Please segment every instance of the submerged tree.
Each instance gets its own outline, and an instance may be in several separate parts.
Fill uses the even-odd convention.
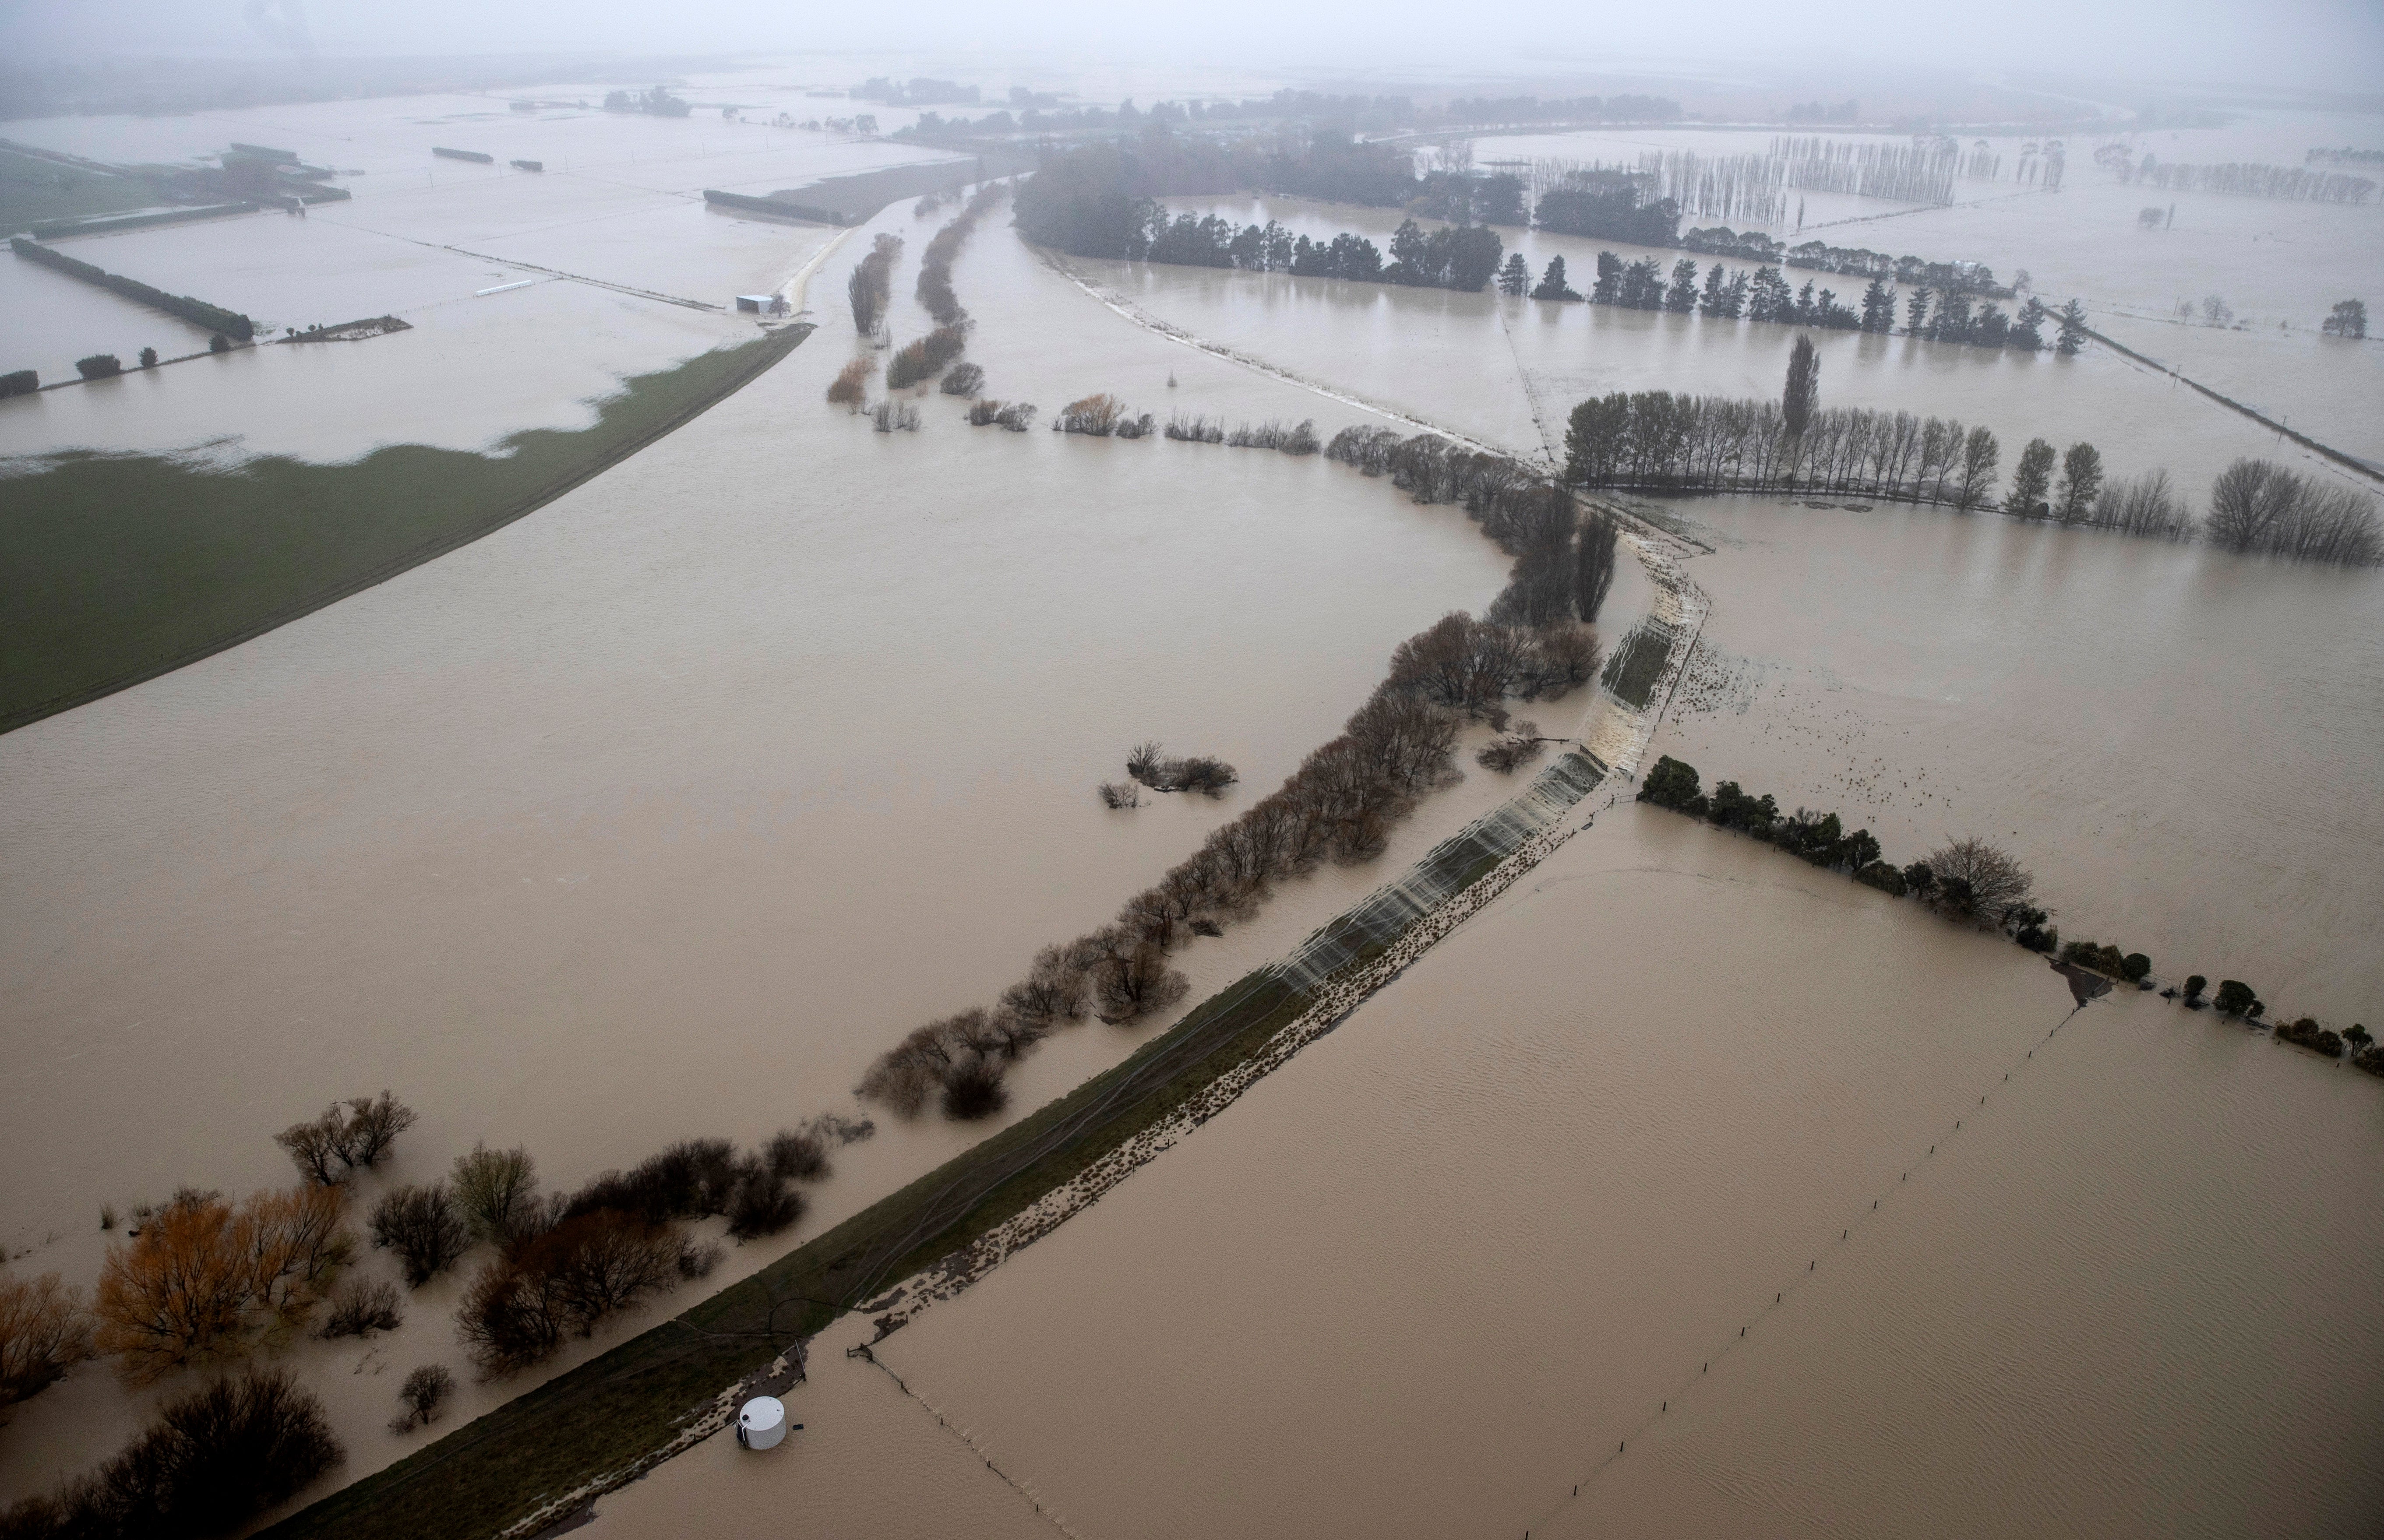
[[[2367,314],[2364,301],[2353,298],[2337,303],[2322,325],[2322,332],[2348,340],[2362,340],[2367,336]]]
[[[2089,442],[2074,443],[2063,457],[2057,508],[2058,518],[2066,525],[2082,522],[2089,517],[2105,474],[2099,452]]]
[[[1497,284],[1500,292],[1509,297],[1522,297],[1532,285],[1529,272],[1521,253],[1518,251],[1509,255],[1498,274]]]
[[[2049,509],[2048,496],[2057,452],[2043,438],[2032,439],[2025,447],[2014,473],[2013,482],[2005,503],[2005,511],[2022,516],[2043,516]]]
[[[2057,316],[2058,330],[2056,352],[2060,356],[2073,356],[2081,350],[2087,339],[2086,315],[2081,302],[2074,298],[2065,304]]]
[[[1782,401],[1782,414],[1788,432],[1792,437],[1802,437],[1818,404],[1819,360],[1809,337],[1800,333],[1794,342],[1788,366]]]
[[[1551,258],[1538,285],[1532,290],[1531,297],[1542,300],[1579,300],[1582,296],[1569,286],[1564,256],[1558,255]],[[1521,257],[1518,253],[1513,261],[1520,264]]]

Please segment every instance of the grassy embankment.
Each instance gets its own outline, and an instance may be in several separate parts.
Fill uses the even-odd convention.
[[[390,1540],[428,1534],[462,1540],[493,1535],[605,1472],[621,1470],[666,1444],[721,1391],[836,1318],[995,1229],[1177,1109],[1253,1055],[1334,987],[1385,953],[1422,916],[1374,895],[1316,933],[1294,955],[1330,962],[1322,977],[1296,966],[1266,965],[1211,998],[1127,1060],[711,1298],[273,1526],[263,1540]],[[1428,852],[1401,885],[1452,898],[1496,868],[1536,826],[1493,813]],[[1603,768],[1587,762],[1540,777],[1570,807],[1601,780]]]
[[[352,464],[317,465],[275,456],[227,470],[151,455],[67,454],[44,460],[31,473],[0,480],[8,512],[0,521],[0,608],[11,620],[0,638],[0,733],[125,688],[246,640],[490,533],[543,505],[698,416],[780,360],[810,329],[792,328],[627,381],[588,429],[536,429],[510,436],[505,457],[418,445],[386,446]]]

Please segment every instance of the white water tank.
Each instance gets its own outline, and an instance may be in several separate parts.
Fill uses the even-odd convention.
[[[738,1435],[740,1445],[751,1449],[768,1449],[776,1447],[785,1439],[788,1427],[784,1405],[778,1398],[764,1396],[752,1398],[744,1404],[739,1415]]]

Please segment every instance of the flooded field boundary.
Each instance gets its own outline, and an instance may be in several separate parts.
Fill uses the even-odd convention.
[[[781,361],[813,329],[800,325],[626,382],[584,430],[535,429],[510,437],[508,457],[411,445],[386,446],[352,464],[318,466],[271,456],[229,473],[157,455],[62,455],[9,482],[19,515],[8,531],[8,560],[26,588],[6,597],[17,626],[0,650],[0,734],[136,685],[247,641],[476,540],[540,509],[694,419]],[[269,551],[272,563],[238,565],[227,553]]]
[[[539,1535],[578,1521],[597,1500],[726,1427],[745,1397],[791,1385],[806,1341],[852,1310],[882,1310],[881,1335],[937,1299],[950,1298],[1152,1160],[1328,1030],[1596,817],[1570,818],[1598,787],[1636,771],[1709,608],[1665,536],[1634,525],[1623,535],[1657,586],[1657,612],[1673,625],[1677,644],[1647,709],[1633,711],[1594,689],[1581,739],[1514,797],[1438,844],[1414,867],[1311,935],[1298,949],[1212,996],[1126,1060],[724,1291],[271,1526],[269,1539]]]
[[[1423,432],[1434,434],[1477,453],[1529,459],[1540,451],[1521,453],[1509,448],[1484,441],[1334,387],[1183,329],[1157,317],[1074,267],[1062,254],[1047,248],[1033,247],[1045,265],[1104,307],[1141,329],[1175,343],[1224,360],[1248,370]]]
[[[2354,456],[2316,441],[2260,412],[2198,381],[2176,368],[2136,351],[2089,327],[2085,334],[2125,358],[2185,385],[2208,399],[2255,422],[2308,451],[2370,481],[2384,484],[2384,471]]]

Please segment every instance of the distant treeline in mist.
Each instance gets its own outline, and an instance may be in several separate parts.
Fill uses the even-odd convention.
[[[1530,96],[1459,98],[1439,107],[1419,106],[1408,96],[1341,95],[1287,89],[1262,98],[1156,103],[1146,111],[1128,99],[1114,109],[1094,106],[1059,108],[1055,99],[1013,87],[1008,108],[971,118],[946,119],[932,112],[923,113],[917,125],[891,136],[934,141],[952,138],[1171,126],[1277,123],[1348,133],[1530,123],[1670,122],[1682,113],[1678,101],[1642,93],[1546,99]],[[856,94],[917,106],[934,103],[977,103],[975,89],[916,79],[906,87],[888,81],[874,81]]]
[[[2305,162],[2310,164],[2357,165],[2374,165],[2384,166],[2384,150],[2365,150],[2345,147],[2338,149],[2314,148],[2305,154]]]
[[[2250,163],[2231,163],[2205,166],[2164,162],[2149,152],[2132,165],[2123,152],[2109,162],[2123,182],[2171,191],[2200,191],[2285,200],[2363,204],[2377,191],[2375,180],[2347,174]]]
[[[1218,182],[1231,175],[1230,166],[1205,163],[1211,146],[1194,146],[1180,165],[1151,168],[1136,151],[1109,143],[1067,151],[1028,180],[1017,194],[1017,224],[1030,241],[1081,255],[1273,271],[1470,291],[1481,290],[1496,271],[1504,244],[1494,231],[1476,224],[1425,230],[1412,219],[1405,220],[1392,239],[1388,258],[1368,239],[1345,232],[1323,243],[1291,236],[1276,222],[1237,228],[1220,217],[1173,216],[1141,188],[1190,181]]]
[[[1311,753],[1281,787],[1211,836],[1194,854],[1122,908],[1114,923],[1068,943],[1047,946],[992,1007],[976,1006],[921,1025],[872,1063],[857,1092],[909,1116],[937,1101],[948,1117],[979,1119],[1006,1106],[1005,1074],[1037,1041],[1089,1015],[1126,1025],[1173,1008],[1189,987],[1171,953],[1253,913],[1275,883],[1330,861],[1346,863],[1373,859],[1424,792],[1452,781],[1458,735],[1469,720],[1507,730],[1506,701],[1563,697],[1597,677],[1600,652],[1591,628],[1612,581],[1620,532],[1602,513],[1583,517],[1571,495],[1519,460],[1464,450],[1431,433],[1404,439],[1388,429],[1352,428],[1336,434],[1324,453],[1370,476],[1385,476],[1421,503],[1459,503],[1514,562],[1508,586],[1482,617],[1455,612],[1395,649],[1386,677],[1335,739]],[[1301,454],[1312,451],[1314,432],[1305,424],[1248,428],[1223,439]],[[1111,397],[1073,403],[1067,411],[1113,425],[1128,416]],[[1167,437],[1195,442],[1221,441],[1201,425],[1179,417]],[[1111,783],[1101,800],[1115,810],[1136,805],[1130,787]],[[1492,756],[1495,769],[1521,762],[1525,746],[1510,741]],[[1147,771],[1160,763],[1156,745],[1136,758]],[[1217,765],[1212,792],[1230,783],[1231,768]]]
[[[2088,337],[2083,308],[2074,301],[2056,314],[2032,296],[2014,316],[1990,302],[1972,309],[1972,291],[1962,288],[1935,291],[1924,282],[1904,295],[1881,278],[1873,277],[1854,306],[1813,280],[1793,289],[1778,267],[1731,270],[1715,261],[1699,284],[1699,265],[1686,257],[1676,260],[1668,275],[1659,260],[1646,256],[1626,263],[1611,252],[1600,252],[1588,293],[1573,290],[1564,257],[1553,257],[1535,284],[1520,253],[1510,255],[1497,277],[1502,293],[1552,301],[1575,301],[1729,320],[1744,319],[1885,334],[1894,331],[1899,300],[1904,307],[1906,335],[1926,340],[2032,353],[2045,348],[2044,327],[2053,326],[2057,350],[2066,355],[2078,352]]]
[[[1419,175],[1409,149],[1322,131],[1214,143],[1152,126],[1135,141],[1096,142],[1054,155],[1020,191],[1018,224],[1031,241],[1079,255],[1476,290],[1494,273],[1504,243],[1482,226],[1524,222],[1527,181],[1509,172],[1479,178],[1450,163]],[[1653,193],[1662,179],[1654,174],[1566,167],[1531,179],[1542,190],[1528,214],[1533,226],[1551,232],[1707,254],[1926,286],[1934,293],[2014,298],[1982,264],[1942,263],[1811,241],[1791,248],[1767,235],[1720,227],[1681,233],[1678,203]],[[1345,232],[1325,242],[1292,237],[1276,224],[1235,226],[1217,216],[1171,215],[1157,200],[1167,195],[1213,195],[1249,190],[1404,210],[1413,218],[1442,218],[1456,228],[1446,231],[1402,227],[1386,257],[1367,238]],[[1948,328],[1963,341],[2027,347],[2028,341],[1985,317],[1980,336],[1963,323]],[[1791,316],[1805,324],[1856,327],[1860,317],[1822,307]],[[1594,291],[1592,300],[1655,309],[1635,283],[1627,300],[1617,291]],[[1779,318],[1778,306],[1762,304],[1756,318]]]

